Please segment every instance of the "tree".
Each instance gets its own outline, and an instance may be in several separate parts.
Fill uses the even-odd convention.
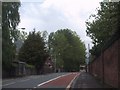
[[[2,2],[2,62],[3,70],[9,71],[11,64],[12,60],[13,61],[15,57],[15,48],[14,41],[17,37],[15,31],[16,31],[16,27],[20,21],[20,16],[18,10],[20,6],[20,2]]]
[[[2,2],[0,0],[0,48],[2,48]],[[2,60],[2,50],[0,50],[0,59]],[[2,66],[2,62],[1,60],[0,63],[1,67]]]
[[[48,54],[46,50],[44,39],[41,37],[41,33],[39,32],[32,31],[34,32],[30,32],[27,39],[24,41],[24,43],[19,52],[19,56],[18,57],[20,61],[23,61],[27,63],[35,66],[38,74],[40,73],[40,69],[41,69],[45,61],[48,56]]]
[[[74,32],[69,29],[62,29],[60,30],[59,30],[54,33],[52,33],[54,32],[50,33],[48,41],[50,53],[53,57],[55,59],[56,59],[57,68],[62,68],[63,66],[65,70],[68,71],[77,71],[79,70],[79,66],[80,64],[84,64],[85,56],[85,47],[83,43],[83,41],[82,43],[78,35]]]
[[[18,30],[16,32],[17,39],[15,40],[20,40],[24,42],[27,38],[28,34],[27,36],[27,32]]]
[[[95,19],[91,21],[91,20],[88,21],[87,19],[86,23],[87,29],[86,31],[88,36],[90,36],[93,41],[94,46],[91,51],[92,54],[94,55],[98,55],[101,50],[101,46],[102,47],[104,46],[104,42],[105,43],[115,34],[118,29],[118,25],[119,27],[118,22],[119,24],[118,19],[120,15],[119,16],[119,11],[120,13],[118,6],[119,8],[120,4],[115,2],[107,3],[109,2],[101,2],[100,5],[101,7],[97,10],[97,14],[96,15],[92,15],[91,14],[90,19],[93,18]]]

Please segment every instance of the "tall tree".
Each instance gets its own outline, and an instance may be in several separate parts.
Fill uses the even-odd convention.
[[[2,2],[2,61],[3,65],[1,66],[3,66],[3,70],[9,70],[10,68],[11,63],[15,56],[15,48],[14,41],[16,38],[16,34],[15,30],[16,32],[16,27],[20,21],[20,18],[19,11],[18,11],[20,6],[20,2]]]
[[[34,32],[30,32],[27,39],[24,41],[24,43],[19,52],[19,57],[18,57],[20,61],[23,61],[27,63],[35,66],[38,74],[40,73],[40,69],[41,69],[48,55],[46,49],[44,39],[42,37],[40,32],[38,32],[32,31]]]
[[[87,30],[86,31],[88,36],[90,36],[93,41],[94,46],[92,50],[91,49],[92,53],[92,54],[97,55],[100,51],[100,50],[104,43],[108,41],[114,34],[118,29],[119,23],[118,25],[119,21],[118,23],[119,13],[119,8],[118,8],[120,5],[119,3],[115,2],[102,2],[100,3],[100,7],[97,11],[97,14],[95,15],[91,15],[90,18],[91,16],[90,20],[86,21]],[[92,20],[91,22],[91,18],[95,18]]]
[[[83,43],[80,39],[78,35],[74,32],[69,29],[62,29],[55,32],[56,33],[51,33],[49,36],[48,43],[49,41],[49,49],[54,59],[56,59],[57,68],[65,67],[63,68],[67,71],[77,71],[79,70],[79,66],[80,64],[84,64],[85,56],[85,47]]]
[[[2,48],[2,2],[0,0],[0,48]],[[0,64],[2,67],[2,60],[1,62],[2,58],[2,50],[0,50]],[[2,71],[2,70],[1,69],[1,71]]]

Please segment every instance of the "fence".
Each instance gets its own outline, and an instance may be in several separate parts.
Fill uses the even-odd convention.
[[[12,65],[8,71],[4,70],[2,70],[2,78],[6,78],[17,77],[25,76],[29,75],[36,74],[36,71],[34,67],[32,68],[29,66],[24,62],[16,61],[17,62],[13,62]]]
[[[111,86],[116,88],[120,88],[120,38],[117,39],[113,41],[115,42],[113,42],[108,46],[110,47],[108,47],[103,51],[101,53],[97,58],[90,63],[89,62],[88,68],[89,66],[89,72],[100,80],[104,83],[105,83]]]
[[[50,60],[48,59],[50,58],[48,58],[42,68],[40,69],[39,69],[38,73],[37,71],[35,67],[35,66],[27,64],[27,63],[19,61],[14,61],[11,66],[9,70],[5,71],[7,70],[2,70],[2,78],[6,78],[15,77],[24,76],[31,75],[44,74],[53,73],[54,71],[54,65],[53,67],[54,63]]]

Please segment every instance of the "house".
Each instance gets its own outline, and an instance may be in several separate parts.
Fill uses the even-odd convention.
[[[51,58],[49,57],[48,57],[45,62],[43,68],[43,74],[51,73],[54,72],[54,64]]]

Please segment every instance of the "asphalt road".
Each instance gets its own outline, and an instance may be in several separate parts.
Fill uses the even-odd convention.
[[[68,74],[66,73],[51,73],[53,74],[41,75],[34,75],[26,77],[14,79],[3,80],[2,83],[2,88],[33,88],[37,86],[39,84],[49,80],[57,77],[63,75]]]
[[[3,80],[2,82],[2,86],[3,90],[5,88],[40,88],[38,87],[44,84],[48,84],[46,83],[53,81],[54,79],[57,80],[56,79],[64,76],[69,77],[66,75],[72,74],[70,73],[51,73],[53,74],[41,75],[35,75],[19,78],[15,79],[11,79]],[[75,76],[71,75],[71,80],[70,78],[69,82],[76,76],[74,75]],[[59,82],[60,80],[56,81]],[[64,82],[62,79],[61,79],[63,82]],[[65,88],[67,87],[62,87]]]

